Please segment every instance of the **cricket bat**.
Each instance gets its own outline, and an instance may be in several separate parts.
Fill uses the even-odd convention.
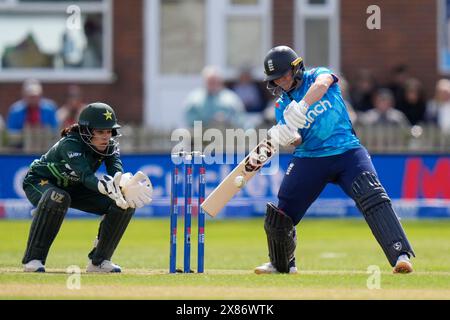
[[[278,151],[274,143],[268,139],[264,139],[240,162],[238,166],[233,169],[228,175],[209,195],[202,204],[201,207],[206,213],[212,217],[215,217],[225,206],[232,198],[235,195],[240,191],[242,187],[238,187],[235,183],[235,177],[242,176],[244,180],[243,186],[267,163],[268,163],[273,156]]]

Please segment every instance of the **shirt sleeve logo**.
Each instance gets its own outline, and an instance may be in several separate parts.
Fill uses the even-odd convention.
[[[72,158],[79,157],[83,154],[82,153],[74,152],[68,152],[68,157],[72,159]]]

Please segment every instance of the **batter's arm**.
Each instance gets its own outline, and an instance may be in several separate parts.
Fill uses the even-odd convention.
[[[330,87],[330,86],[334,84],[336,80],[335,79],[331,74],[322,74],[316,77],[316,79],[307,92],[303,99],[306,103],[309,106],[319,101],[326,93]]]

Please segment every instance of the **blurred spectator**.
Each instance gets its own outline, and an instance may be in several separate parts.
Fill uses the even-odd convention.
[[[197,89],[189,94],[186,104],[186,113],[185,113],[187,124],[192,127],[195,121],[202,121],[204,127],[217,127],[221,128],[232,127],[242,127],[244,124],[245,109],[241,99],[231,90],[224,87],[223,79],[218,69],[212,66],[208,66],[203,69],[202,75],[204,80],[205,87]]]
[[[415,125],[423,121],[426,108],[426,101],[425,92],[421,83],[418,79],[411,78],[405,81],[405,85],[403,90],[404,97],[400,99],[401,104],[397,105],[398,109],[404,113],[412,125]]]
[[[349,87],[348,82],[342,75],[341,77],[340,75],[338,84],[341,90],[342,96],[348,112],[350,119],[352,123],[356,123],[357,119],[357,114],[354,109],[350,101],[350,98],[348,88]]]
[[[267,129],[271,128],[275,123],[276,125],[275,106],[278,99],[279,98],[272,98],[266,105],[265,109],[261,112],[262,120],[262,121],[254,127],[257,129]]]
[[[10,144],[16,146],[21,146],[22,131],[25,127],[36,128],[49,128],[55,131],[58,129],[58,125],[56,117],[56,106],[53,101],[43,98],[42,95],[43,90],[40,82],[34,79],[28,79],[23,84],[22,90],[23,98],[10,106],[7,122],[7,126]]]
[[[102,63],[103,49],[102,45],[103,41],[102,32],[103,34],[101,16],[99,15],[89,15],[86,20],[84,24],[84,30],[86,37],[87,42],[83,57],[82,67],[91,68],[97,68],[102,67]]]
[[[80,67],[82,62],[85,51],[85,43],[82,32],[76,29],[69,29],[67,28],[64,32],[62,36],[61,57],[64,67]]]
[[[409,78],[408,72],[408,68],[405,64],[400,64],[393,67],[391,71],[391,80],[388,86],[394,96],[396,106],[400,106],[404,104],[405,100],[405,89],[406,83]]]
[[[241,99],[244,105],[246,111],[252,113],[252,112],[259,113],[263,111],[266,103],[264,95],[261,88],[258,84],[253,78],[249,69],[243,69],[240,75],[237,83],[233,86],[233,90]]]
[[[435,91],[435,95],[433,100],[429,101],[427,105],[425,116],[426,121],[436,124],[441,128],[444,133],[450,133],[450,80],[446,79],[442,79],[437,82]]]
[[[409,127],[409,122],[405,115],[400,111],[394,108],[395,104],[394,97],[392,93],[389,89],[379,89],[376,93],[374,99],[374,109],[368,111],[361,115],[359,119],[361,124],[368,125],[393,125],[403,127]]]
[[[237,83],[233,86],[233,90],[241,99],[247,112],[246,121],[249,127],[254,127],[258,125],[263,121],[263,117],[262,112],[264,111],[266,104],[264,93],[260,85],[252,78],[251,70],[247,68],[243,68],[240,75]]]
[[[369,110],[373,108],[373,96],[377,88],[377,84],[373,75],[369,70],[363,69],[358,72],[356,79],[355,78],[354,85],[351,89],[350,94],[352,105],[356,111],[365,111]]]
[[[67,98],[66,102],[57,111],[57,117],[59,124],[61,128],[65,128],[77,122],[78,118],[79,111],[86,105],[83,102],[82,92],[80,87],[76,85],[72,85],[68,87]]]

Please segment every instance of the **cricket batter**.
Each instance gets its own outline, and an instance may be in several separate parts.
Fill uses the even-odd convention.
[[[389,197],[379,180],[367,150],[362,146],[353,129],[338,84],[338,77],[329,70],[322,67],[305,71],[303,60],[288,46],[277,46],[270,50],[265,58],[264,64],[267,87],[274,95],[279,96],[275,108],[277,124],[269,130],[270,137],[284,146],[295,145],[294,156],[283,179],[278,195],[278,206],[268,202],[265,220],[265,229],[267,236],[270,262],[256,268],[254,272],[258,274],[275,273],[297,273],[295,261],[296,231],[295,226],[300,222],[308,208],[317,198],[328,183],[338,184],[347,195],[354,200],[385,254],[395,273],[409,273],[413,271],[410,259],[414,252],[393,208]]]
[[[42,157],[33,161],[23,183],[23,188],[28,199],[35,207],[26,250],[22,261],[25,272],[45,272],[45,263],[50,248],[58,232],[69,207],[98,215],[103,215],[95,245],[88,256],[90,260],[86,272],[121,272],[121,267],[111,262],[111,258],[127,227],[136,209],[151,203],[152,189],[150,181],[140,171],[133,176],[129,173],[124,174],[118,147],[119,127],[114,110],[108,105],[103,103],[92,103],[80,112],[78,123],[62,130],[61,134],[62,138]],[[98,169],[104,163],[108,174],[99,179],[94,174]]]

